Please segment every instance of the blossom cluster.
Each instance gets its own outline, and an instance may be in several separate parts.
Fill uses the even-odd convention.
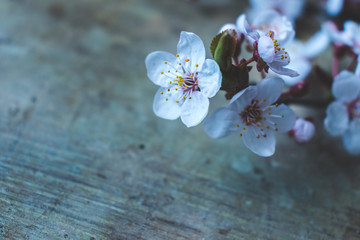
[[[321,24],[321,29],[305,42],[297,39],[294,25],[295,21],[302,13],[305,3],[301,0],[270,0],[266,1],[250,0],[251,8],[237,18],[235,23],[225,23],[211,42],[210,49],[213,59],[206,59],[206,51],[201,38],[194,33],[182,31],[175,54],[162,51],[151,52],[145,59],[148,78],[159,87],[154,97],[153,110],[158,117],[170,120],[180,119],[188,127],[193,127],[203,122],[204,130],[211,138],[221,138],[236,134],[242,138],[244,145],[256,154],[265,157],[273,155],[275,151],[276,139],[274,133],[286,133],[298,143],[302,144],[311,140],[315,133],[315,127],[312,116],[298,116],[290,106],[294,99],[300,99],[308,93],[309,74],[313,69],[312,60],[330,46],[334,49],[334,56],[332,73],[334,78],[330,91],[322,94],[327,102],[334,101],[327,106],[324,127],[333,136],[342,136],[345,149],[352,154],[360,154],[360,63],[360,25],[352,21],[345,21],[342,29],[338,28],[338,23],[327,21]],[[343,10],[344,1],[329,0],[322,3],[325,12],[332,17],[339,15]],[[220,90],[224,91],[229,104],[208,114],[210,101]],[[356,69],[339,71],[341,57],[348,54],[357,65]],[[249,71],[257,71],[261,80],[250,79]],[[250,56],[247,60],[244,56]],[[248,52],[243,54],[244,49]]]

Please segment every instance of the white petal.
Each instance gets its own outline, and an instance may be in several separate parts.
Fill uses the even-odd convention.
[[[166,74],[168,70],[172,70],[174,69],[170,66],[176,66],[176,57],[172,54],[167,52],[161,51],[151,52],[147,57],[146,56],[145,63],[147,71],[147,75],[151,81],[157,85],[164,87],[167,87],[169,84],[169,80],[171,80]],[[167,64],[164,63],[166,62]]]
[[[265,137],[261,136],[260,138],[257,138],[257,135],[252,128],[247,128],[243,133],[243,141],[246,146],[252,151],[256,154],[264,157],[268,157],[274,154],[275,150],[275,146],[276,142],[275,138],[271,132],[266,132],[267,136]]]
[[[343,6],[343,1],[345,0],[327,0],[326,6],[326,10],[327,12],[330,16],[334,16],[338,15],[341,11]]]
[[[271,63],[273,60],[275,56],[274,44],[272,40],[269,36],[261,36],[258,42],[258,51],[261,58],[267,63]]]
[[[253,29],[248,23],[246,19],[246,18],[245,14],[241,14],[236,21],[236,25],[241,33],[245,34],[246,37],[250,37],[252,39],[248,39],[252,42],[255,40],[258,40],[260,36],[258,32]]]
[[[166,119],[171,120],[177,119],[180,115],[181,110],[181,106],[179,103],[175,103],[178,98],[178,94],[173,91],[168,92],[166,88],[160,88],[155,95],[153,105],[153,110],[155,114],[159,117]],[[163,94],[160,93],[163,92]]]
[[[204,62],[206,53],[205,52],[205,48],[203,42],[200,38],[200,37],[193,33],[182,31],[180,35],[180,39],[177,46],[177,49],[181,62],[185,62],[185,59],[189,59],[188,64],[190,66],[190,70],[193,72],[195,69],[195,65],[198,64],[200,69]]]
[[[204,64],[201,70],[198,75],[198,82],[200,89],[203,94],[209,98],[210,98],[216,95],[216,94],[219,90],[221,86],[222,75],[220,69],[218,65],[215,61],[210,59],[206,59]]]
[[[268,63],[269,68],[274,72],[280,75],[284,75],[292,77],[296,77],[299,76],[299,73],[291,69],[282,67],[282,66],[278,64],[279,63],[275,61],[271,63]]]
[[[294,57],[290,63],[289,63],[288,67],[292,69],[298,73],[300,75],[296,77],[281,76],[281,77],[284,81],[286,85],[291,86],[301,81],[305,80],[305,79],[311,71],[312,67],[312,65],[307,59],[299,57],[295,58]]]
[[[335,78],[332,87],[332,91],[334,96],[339,100],[342,101],[350,101],[354,99],[359,95],[360,91],[360,78],[351,72],[347,71],[348,70],[344,70],[341,72]]]
[[[241,91],[232,97],[229,104],[229,108],[234,111],[240,113],[246,106],[250,104],[253,99],[257,96],[257,87],[253,86],[250,86],[245,89]]]
[[[326,30],[323,27],[321,30],[316,33],[305,43],[303,49],[302,56],[309,58],[313,58],[315,57],[325,50],[330,44],[330,39],[329,35]]]
[[[264,111],[264,116],[269,120],[277,124],[269,124],[271,128],[275,129],[276,128],[277,128],[279,132],[286,132],[290,130],[294,127],[296,118],[296,116],[293,110],[284,104],[282,104],[277,107],[272,105],[270,110],[268,110]],[[268,114],[271,113],[271,115]]]
[[[333,136],[338,136],[343,134],[348,128],[349,123],[349,119],[347,110],[346,106],[343,103],[336,101],[329,105],[326,111],[326,117],[324,120],[324,125],[326,130]]]
[[[215,138],[222,138],[230,135],[236,132],[239,132],[240,127],[242,127],[242,122],[238,113],[233,111],[228,108],[219,108],[211,113],[205,120],[204,123],[204,129],[205,131],[210,137]],[[239,127],[235,126],[239,123]]]
[[[184,124],[188,127],[190,127],[198,125],[206,116],[207,115],[209,106],[209,102],[208,98],[198,91],[196,91],[191,94],[191,99],[187,98],[182,106],[181,111],[181,119]]]
[[[360,153],[360,122],[356,120],[353,120],[350,124],[348,131],[344,134],[343,138],[343,142],[345,147],[349,153],[356,155],[359,155]]]
[[[280,96],[283,90],[284,86],[284,82],[281,78],[276,76],[271,76],[273,77],[268,77],[260,81],[257,85],[257,99],[265,106],[267,106],[275,102]]]

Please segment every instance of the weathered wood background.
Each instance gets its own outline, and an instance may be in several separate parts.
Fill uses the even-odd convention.
[[[179,121],[168,121],[157,118],[152,111],[152,100],[157,87],[147,79],[143,60],[150,51],[161,50],[175,52],[180,30],[196,32],[208,46],[212,37],[223,23],[233,21],[247,6],[246,1],[203,1],[193,6],[182,1],[142,0],[1,0],[0,5],[0,239],[77,239],[81,240],[130,239],[249,239],[273,240],[309,239],[360,239],[360,159],[349,155],[343,150],[341,139],[331,139],[322,127],[323,109],[316,109],[310,113],[316,117],[317,135],[311,143],[301,146],[294,143],[285,136],[278,136],[277,152],[273,157],[265,159],[256,156],[244,147],[239,137],[216,140],[209,139],[200,126],[188,129]],[[212,109],[226,104],[221,92],[212,102]],[[310,34],[305,28],[299,31],[306,37]],[[300,117],[308,114],[298,107]],[[319,26],[307,20],[314,29]],[[326,62],[327,58],[317,60]]]

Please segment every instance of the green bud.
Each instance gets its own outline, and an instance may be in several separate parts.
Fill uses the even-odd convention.
[[[213,40],[211,44],[210,49],[215,61],[219,64],[222,73],[230,71],[232,67],[232,57],[234,56],[236,49],[237,40],[236,39],[236,32],[233,30],[227,30],[217,35]]]

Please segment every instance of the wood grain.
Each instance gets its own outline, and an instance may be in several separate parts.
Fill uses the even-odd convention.
[[[322,128],[323,110],[308,113],[316,116],[317,135],[311,143],[303,146],[290,142],[286,136],[278,136],[277,152],[273,157],[265,159],[254,155],[244,147],[239,137],[217,140],[208,139],[201,126],[189,129],[183,126],[180,121],[167,121],[155,117],[152,111],[152,101],[156,88],[146,77],[144,58],[150,51],[163,50],[174,52],[180,30],[197,32],[208,46],[212,37],[224,22],[234,21],[247,5],[231,0],[224,6],[202,3],[192,6],[181,1],[139,0],[79,0],[75,1],[5,0],[0,2],[0,65],[1,73],[0,87],[0,239],[77,239],[82,240],[129,239],[260,239],[264,240],[317,239],[360,239],[360,159],[349,156],[343,149],[340,139],[331,139]],[[212,109],[226,104],[221,92],[212,102]]]

